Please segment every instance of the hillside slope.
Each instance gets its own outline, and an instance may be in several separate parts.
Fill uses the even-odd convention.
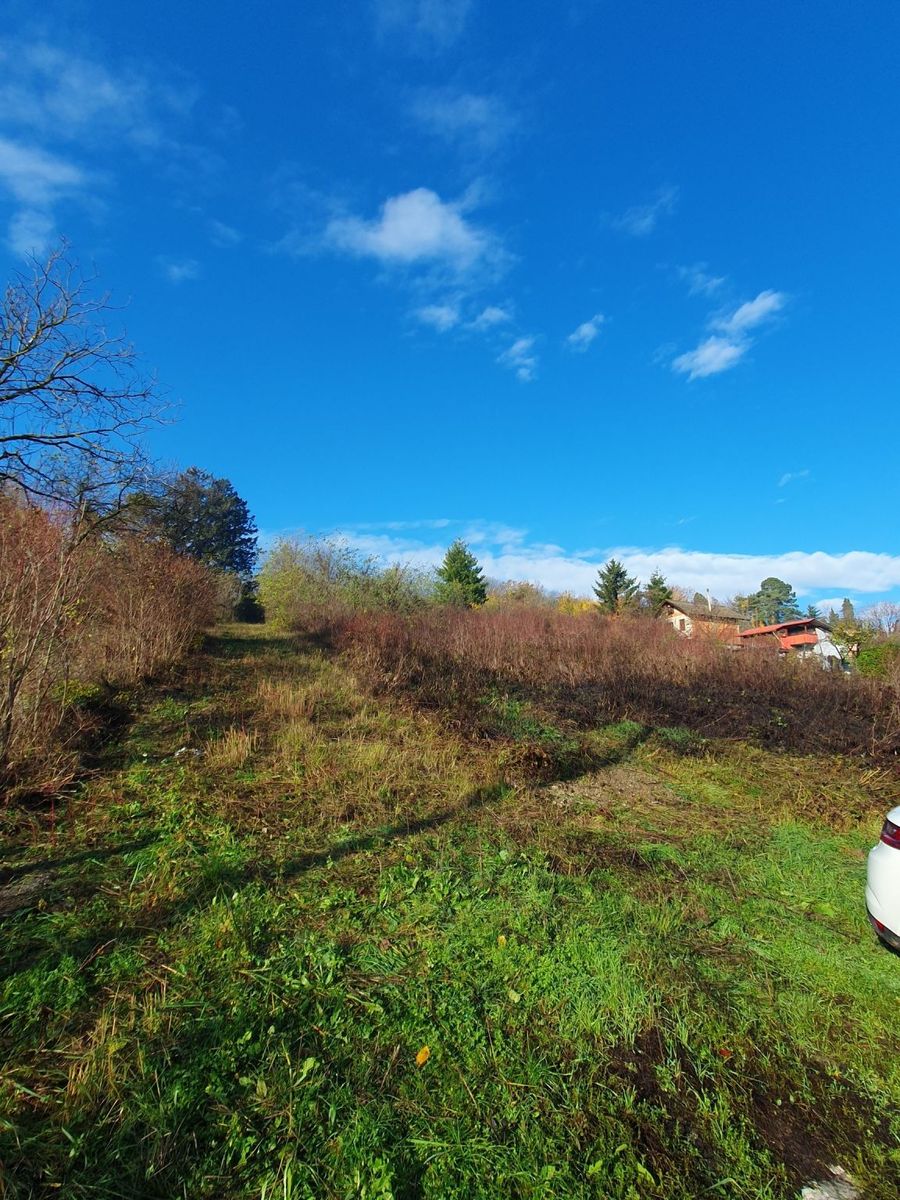
[[[56,811],[5,810],[0,900],[2,926],[0,1192],[5,1197],[593,1197],[796,1196],[802,1184],[840,1163],[869,1197],[895,1197],[900,1187],[900,1061],[896,1052],[900,960],[874,944],[863,910],[864,855],[895,792],[888,772],[845,760],[781,755],[623,723],[595,731],[602,768],[562,781],[529,784],[522,747],[531,726],[517,715],[504,739],[468,739],[432,714],[366,693],[342,659],[315,643],[239,627],[211,639],[179,680],[133,697],[134,720],[77,793]]]

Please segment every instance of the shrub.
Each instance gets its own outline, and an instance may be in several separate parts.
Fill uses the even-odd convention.
[[[54,790],[71,778],[77,764],[75,743],[85,723],[71,719],[75,711],[96,704],[99,685],[133,683],[180,659],[213,617],[215,585],[208,569],[178,556],[165,547],[129,537],[110,540],[68,515],[50,512],[6,498],[0,499],[0,779],[9,793],[24,789]]]
[[[891,677],[896,681],[900,680],[900,642],[883,642],[860,651],[856,661],[857,668],[862,675],[869,677],[885,679]]]
[[[266,557],[259,575],[259,598],[268,620],[285,629],[307,628],[318,619],[326,621],[338,613],[389,611],[407,614],[423,608],[430,598],[431,584],[427,577],[411,568],[398,565],[382,568],[376,558],[364,555],[339,541],[309,538],[285,538],[279,540]]]
[[[343,622],[336,634],[359,668],[378,688],[408,692],[423,704],[451,709],[461,721],[476,721],[486,697],[496,693],[534,703],[554,721],[584,729],[620,720],[693,731],[703,736],[747,738],[769,746],[807,751],[896,753],[900,746],[900,700],[896,689],[871,680],[824,672],[814,663],[786,660],[749,650],[736,651],[708,640],[694,641],[677,637],[666,623],[624,617],[570,616],[539,609],[505,611],[430,611],[405,618],[390,614],[359,614]]]

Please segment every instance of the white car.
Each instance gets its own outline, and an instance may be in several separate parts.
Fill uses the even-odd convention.
[[[895,950],[900,951],[900,805],[889,812],[883,826],[879,843],[870,852],[868,858],[866,896],[867,911],[874,930],[881,939]]]

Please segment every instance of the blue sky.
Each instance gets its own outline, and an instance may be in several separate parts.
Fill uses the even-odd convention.
[[[0,232],[5,270],[63,234],[121,304],[129,335],[179,406],[177,423],[153,437],[160,458],[228,476],[248,500],[267,538],[285,530],[340,531],[368,550],[429,564],[461,532],[492,572],[587,591],[598,563],[615,551],[644,578],[658,564],[673,582],[727,596],[778,573],[807,600],[900,596],[897,465],[900,90],[896,86],[900,7],[886,0],[858,9],[844,2],[666,5],[657,2],[521,4],[482,0],[399,0],[303,5],[44,3],[40,14],[13,0],[0,41]]]

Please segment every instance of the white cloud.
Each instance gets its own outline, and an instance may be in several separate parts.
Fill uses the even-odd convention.
[[[496,151],[514,129],[516,123],[503,101],[495,96],[473,93],[450,88],[424,90],[418,93],[412,103],[412,115],[425,129],[451,143],[486,154]]]
[[[441,50],[447,48],[459,39],[463,32],[472,6],[472,0],[375,0],[375,13],[378,29],[383,34],[397,34],[406,38],[411,47],[418,50]]]
[[[0,188],[18,207],[11,217],[7,238],[10,248],[17,254],[44,253],[53,237],[54,227],[52,212],[54,205],[64,197],[77,196],[87,187],[90,177],[86,171],[64,158],[35,147],[27,146],[0,135]]]
[[[742,304],[730,314],[712,321],[712,327],[719,330],[729,336],[740,336],[758,326],[783,308],[787,299],[784,293],[771,290],[767,290],[760,293],[752,300]]]
[[[16,202],[33,207],[42,207],[52,204],[59,196],[77,191],[87,183],[88,177],[87,173],[70,161],[35,147],[27,146],[0,136],[0,182]]]
[[[176,284],[197,279],[200,274],[200,264],[194,259],[170,260],[161,260],[160,264],[165,276],[171,283]]]
[[[674,211],[678,195],[678,188],[671,186],[667,186],[659,190],[655,199],[650,203],[629,208],[620,216],[613,219],[612,223],[615,228],[636,237],[646,237],[654,231],[661,219]]]
[[[434,304],[421,307],[415,311],[414,315],[423,323],[429,325],[440,332],[446,332],[458,325],[460,318],[459,311],[455,306],[447,304]]]
[[[242,234],[231,226],[217,219],[212,219],[209,223],[210,237],[215,245],[222,248],[237,245],[242,239]]]
[[[805,469],[795,472],[786,472],[779,478],[778,485],[779,488],[783,487],[794,481],[809,477],[811,473],[809,469]]]
[[[39,258],[45,255],[53,240],[55,231],[52,217],[46,212],[26,208],[15,212],[8,226],[7,242],[12,252],[18,256],[27,257],[35,256]]]
[[[691,266],[677,268],[679,276],[687,284],[690,295],[711,295],[718,291],[726,282],[726,278],[712,275],[708,272],[706,263],[698,263]]]
[[[735,342],[727,338],[719,337],[710,337],[703,341],[693,350],[677,356],[671,365],[676,372],[688,375],[689,380],[705,377],[730,369],[743,357],[749,347],[747,342]]]
[[[354,255],[373,257],[385,264],[406,265],[425,262],[440,262],[463,273],[492,252],[492,238],[463,217],[459,204],[444,201],[428,188],[418,188],[389,198],[383,204],[378,218],[367,220],[354,216],[333,218],[325,229],[325,241],[335,248]]]
[[[749,333],[771,318],[784,307],[788,298],[784,293],[766,289],[752,300],[745,302],[729,313],[717,316],[710,320],[709,327],[717,332],[703,340],[695,349],[677,356],[672,363],[673,371],[687,375],[689,380],[716,374],[734,367],[754,344]]]
[[[115,75],[100,63],[79,55],[69,46],[61,48],[44,41],[17,39],[0,46],[0,111],[7,126],[17,126],[45,136],[95,143],[112,135],[126,138],[140,147],[155,146],[164,140],[160,115],[166,111],[183,113],[192,106],[195,90],[155,84],[139,72],[124,68]]]
[[[498,357],[497,361],[513,370],[520,381],[529,382],[534,379],[538,362],[537,358],[533,351],[536,340],[534,336],[522,336],[517,339]]]
[[[598,313],[578,326],[566,339],[567,344],[573,349],[580,352],[586,351],[599,334],[601,327],[605,320],[602,314]]]
[[[104,173],[74,160],[95,160],[102,157],[113,163],[124,147],[141,154],[154,150],[167,170],[175,170],[180,162],[185,180],[210,167],[210,158],[199,147],[179,144],[168,133],[173,121],[188,116],[198,95],[193,87],[163,83],[134,68],[116,64],[115,71],[83,56],[72,45],[56,46],[47,41],[8,37],[0,42],[0,193],[7,193],[19,207],[9,226],[8,241],[13,250],[43,252],[54,238],[55,210],[63,199],[77,199],[83,206],[95,203],[97,187],[105,181]],[[60,143],[70,144],[64,156],[57,150]]]
[[[484,308],[481,312],[470,324],[470,328],[479,331],[485,331],[502,324],[508,323],[512,318],[512,314],[508,308],[491,305]]]
[[[656,568],[671,582],[691,591],[709,591],[722,599],[756,590],[762,579],[773,576],[787,580],[804,599],[818,592],[878,596],[900,588],[900,556],[855,550],[840,554],[799,550],[769,555],[706,552],[669,546],[659,548],[609,547],[586,554],[567,554],[561,547],[528,541],[527,531],[484,522],[441,522],[441,543],[391,536],[389,524],[342,532],[348,541],[393,562],[409,561],[423,568],[438,565],[449,542],[457,533],[475,547],[485,572],[493,578],[533,580],[553,590],[568,590],[589,596],[599,568],[610,556],[622,560],[629,572],[644,582]],[[840,600],[815,601],[824,610],[831,606],[839,608]],[[405,528],[414,529],[417,523],[403,523]]]

